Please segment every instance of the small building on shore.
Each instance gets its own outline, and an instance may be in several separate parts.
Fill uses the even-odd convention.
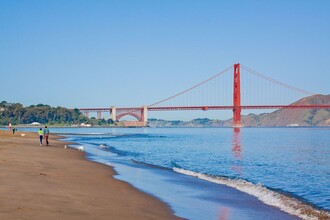
[[[41,124],[37,122],[34,122],[29,125],[31,126],[40,126]]]
[[[83,127],[91,127],[93,125],[89,124],[81,123],[80,126]]]

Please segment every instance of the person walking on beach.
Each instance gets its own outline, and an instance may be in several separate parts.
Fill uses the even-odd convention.
[[[12,125],[13,124],[9,123],[9,131],[12,131]]]
[[[42,146],[43,135],[43,131],[41,127],[38,132],[40,142],[40,146]]]
[[[49,144],[49,140],[48,142],[49,134],[49,130],[46,125],[43,131],[43,133],[45,137],[45,140],[48,147]]]

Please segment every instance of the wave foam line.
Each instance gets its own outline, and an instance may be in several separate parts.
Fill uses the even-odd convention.
[[[223,177],[212,176],[187,170],[177,168],[173,168],[174,171],[180,173],[191,176],[211,182],[228,186],[236,189],[240,191],[251,195],[256,197],[260,200],[266,204],[277,207],[279,209],[292,215],[298,216],[299,218],[307,220],[313,220],[330,219],[330,213],[324,210],[318,210],[307,204],[294,198],[285,195],[271,190],[265,187],[260,184],[254,184],[241,179],[231,179]]]

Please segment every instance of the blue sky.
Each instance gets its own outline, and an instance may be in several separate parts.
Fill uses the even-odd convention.
[[[40,103],[71,108],[78,107],[136,106],[151,104],[185,89],[215,74],[236,62],[243,64],[288,84],[317,93],[330,94],[330,1],[282,0],[229,1],[211,0],[143,0],[119,1],[57,0],[39,1],[0,0],[0,100],[28,105]],[[183,120],[199,117],[224,118],[226,114],[219,112],[205,114],[200,112],[172,113],[150,113],[152,117]]]

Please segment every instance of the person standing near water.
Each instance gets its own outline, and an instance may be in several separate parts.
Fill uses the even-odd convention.
[[[13,124],[9,123],[9,131],[12,131],[12,125]]]
[[[48,147],[49,144],[49,140],[48,142],[49,134],[49,130],[46,125],[43,131],[43,133],[45,137],[45,140]]]
[[[40,142],[40,146],[42,146],[43,135],[43,131],[41,127],[38,132]]]

